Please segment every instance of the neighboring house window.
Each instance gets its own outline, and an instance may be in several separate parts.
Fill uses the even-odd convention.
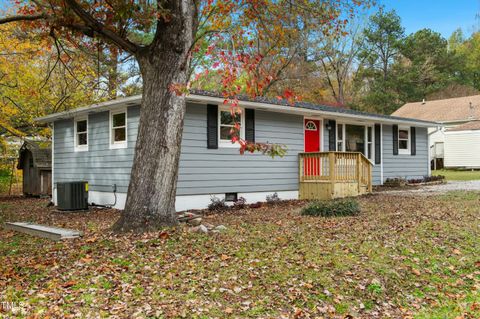
[[[398,130],[398,144],[399,154],[410,154],[410,128],[408,127],[399,127]]]
[[[219,107],[219,114],[218,119],[219,123],[218,127],[219,131],[219,145],[223,147],[238,147],[239,143],[232,143],[231,139],[232,137],[232,133],[235,129],[235,122],[239,123],[240,129],[238,133],[238,138],[245,139],[244,116],[244,112],[243,108],[241,114],[236,113],[233,117],[231,113],[231,108],[227,106],[228,107]]]
[[[344,151],[344,125],[342,124],[338,124],[337,127],[337,135],[336,133],[337,139],[337,151]]]
[[[87,151],[88,149],[88,119],[86,118],[82,118],[80,119],[76,119],[75,122],[75,151]]]
[[[110,112],[110,138],[111,142],[110,144],[111,148],[127,148],[127,114],[125,109],[120,111]]]

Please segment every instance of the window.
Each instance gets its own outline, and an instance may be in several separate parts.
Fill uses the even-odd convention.
[[[358,125],[345,125],[345,151],[350,152],[361,152],[365,154],[365,127]]]
[[[366,156],[369,160],[373,161],[374,159],[374,155],[373,136],[373,127],[369,126],[367,127],[366,128],[366,136],[367,134],[366,142],[367,140],[366,147]]]
[[[360,152],[366,156],[370,161],[374,162],[374,135],[373,126],[369,126],[349,124],[345,124],[339,123],[336,128],[337,146],[337,151],[344,152]]]
[[[305,125],[305,130],[313,131],[317,131],[317,127],[314,121],[308,121]]]
[[[344,125],[342,124],[337,124],[337,151],[344,151]]]
[[[121,111],[111,112],[110,121],[110,128],[111,126],[110,135],[111,142],[110,144],[111,148],[127,148],[127,114],[125,110]]]
[[[84,118],[80,119],[76,119],[75,122],[75,151],[87,151],[88,149],[88,122],[87,118]]]
[[[399,154],[409,154],[410,152],[410,128],[408,127],[399,127],[398,132],[398,144]]]
[[[232,143],[231,138],[236,133],[239,138],[244,139],[245,132],[244,123],[244,114],[243,109],[241,114],[236,113],[232,115],[230,107],[219,107],[219,126],[219,145],[225,147],[238,147],[238,143]],[[239,132],[236,132],[235,123],[236,121],[240,126]]]

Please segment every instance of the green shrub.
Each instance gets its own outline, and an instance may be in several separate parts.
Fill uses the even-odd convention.
[[[10,178],[11,172],[7,169],[0,169],[0,193],[3,193],[8,191],[10,182]]]
[[[304,207],[301,211],[302,215],[317,216],[325,217],[334,216],[348,216],[357,215],[360,211],[360,207],[356,199],[349,198],[347,199],[342,199],[326,201],[317,201],[311,202],[308,206]]]

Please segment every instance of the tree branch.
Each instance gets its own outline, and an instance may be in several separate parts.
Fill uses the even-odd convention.
[[[64,0],[67,4],[84,23],[94,31],[101,35],[103,37],[113,42],[118,46],[124,50],[131,53],[136,53],[140,47],[134,43],[133,43],[128,40],[123,38],[113,31],[112,31],[105,27],[105,25],[97,20],[90,14],[86,11],[74,0]]]
[[[43,13],[39,14],[31,15],[16,15],[7,17],[0,19],[0,25],[12,22],[21,21],[32,21],[44,19],[47,19],[49,16]]]

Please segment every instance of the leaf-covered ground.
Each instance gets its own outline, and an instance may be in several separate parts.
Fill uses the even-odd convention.
[[[279,206],[240,210],[221,215],[207,216],[206,221],[214,225],[223,224],[229,228],[223,233],[202,235],[189,232],[183,227],[165,232],[140,235],[113,235],[107,230],[119,215],[112,210],[99,210],[88,213],[58,213],[46,206],[46,200],[24,199],[1,200],[0,221],[31,221],[85,230],[85,237],[73,241],[55,242],[0,230],[0,304],[7,302],[17,305],[16,315],[4,309],[0,316],[39,318],[178,318],[436,318],[480,318],[480,194],[456,192],[434,197],[407,197],[380,194],[360,198],[362,213],[354,217],[328,218],[304,217],[299,212],[304,203],[298,202],[283,203]]]

